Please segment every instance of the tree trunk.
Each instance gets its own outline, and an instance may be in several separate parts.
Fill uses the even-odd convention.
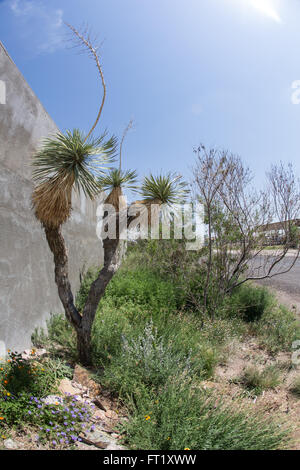
[[[92,283],[84,309],[80,327],[76,329],[77,331],[77,340],[78,352],[80,360],[84,365],[91,365],[92,360],[91,355],[91,337],[92,327],[99,303],[104,294],[108,284],[120,266],[121,259],[120,252],[121,254],[120,244],[118,239],[107,239],[103,240],[104,256],[104,265],[99,274],[96,280]]]
[[[68,320],[74,327],[76,330],[81,324],[81,316],[75,306],[68,275],[68,257],[64,239],[61,232],[61,226],[56,228],[51,227],[44,225],[44,229],[49,247],[54,256],[55,272],[55,281],[57,285],[60,299],[64,307],[65,313]]]
[[[77,346],[80,362],[84,365],[91,365],[92,361],[91,354],[91,333],[94,320],[99,303],[106,290],[108,284],[118,269],[124,255],[124,249],[125,241],[119,241],[118,237],[112,240],[108,239],[103,240],[104,256],[104,265],[97,278],[92,284],[88,296],[83,312],[82,317],[75,306],[70,284],[68,277],[68,257],[64,239],[61,232],[61,227],[55,228],[44,226],[45,231],[48,244],[54,256],[55,270],[55,281],[57,285],[59,296],[64,307],[66,317],[75,329],[77,334]]]
[[[92,355],[91,340],[91,336],[92,324],[87,328],[81,328],[77,329],[77,348],[79,359],[82,365],[86,366],[90,366],[92,363]]]

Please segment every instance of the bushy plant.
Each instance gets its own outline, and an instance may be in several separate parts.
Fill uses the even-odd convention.
[[[238,313],[243,320],[247,322],[251,322],[258,321],[266,311],[268,309],[272,308],[276,304],[272,295],[266,288],[260,287],[255,287],[251,285],[245,284],[234,290],[230,300],[229,306],[231,307],[232,312],[234,316]]]
[[[0,430],[6,430],[7,426],[21,429],[27,425],[31,425],[37,441],[43,443],[49,443],[52,448],[60,448],[69,447],[77,441],[81,441],[80,434],[87,425],[90,418],[91,412],[87,405],[80,403],[74,398],[59,399],[55,404],[46,404],[39,398],[29,393],[22,393],[17,397],[11,396],[0,399]]]
[[[160,312],[163,310],[175,311],[177,306],[176,301],[176,291],[174,286],[170,281],[159,276],[154,272],[148,269],[142,268],[141,268],[130,271],[125,269],[116,275],[107,288],[105,298],[109,298],[113,300],[116,306],[118,307],[124,303],[130,302],[134,302],[135,305],[148,306],[152,312]]]
[[[183,377],[179,377],[175,380],[169,381],[159,393],[150,397],[146,395],[142,396],[136,405],[131,418],[125,427],[127,439],[131,447],[138,449],[169,450],[269,450],[284,447],[287,440],[287,431],[269,418],[263,417],[249,409],[245,409],[237,399],[230,405],[222,404],[220,398],[202,391],[199,387],[194,387],[192,382]]]
[[[275,354],[280,351],[291,351],[293,342],[300,339],[300,326],[295,314],[283,306],[274,305],[273,307],[265,310],[261,318],[253,326],[254,333],[257,334],[262,345],[267,348],[270,352]]]
[[[124,396],[132,396],[139,387],[157,388],[168,381],[173,376],[180,374],[193,374],[191,351],[186,355],[177,351],[172,348],[172,344],[167,342],[164,338],[159,336],[151,320],[145,327],[144,331],[138,337],[129,339],[123,337],[121,354],[112,360],[110,367],[104,373],[104,377],[108,382],[110,386]]]
[[[8,351],[8,358],[0,369],[0,377],[2,390],[2,394],[5,398],[11,396],[16,397],[22,393],[31,393],[39,397],[45,396],[55,389],[57,378],[52,369],[49,369],[47,363],[41,363],[33,360],[23,359],[20,353]]]

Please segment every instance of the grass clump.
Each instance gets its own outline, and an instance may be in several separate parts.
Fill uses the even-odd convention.
[[[221,404],[220,399],[212,395],[208,395],[199,388],[195,386],[194,382],[183,377],[179,377],[162,387],[159,394],[154,394],[150,396],[142,396],[134,410],[132,417],[125,428],[128,441],[133,448],[160,450],[183,450],[187,448],[198,450],[268,450],[280,448],[285,446],[288,432],[269,419],[260,416],[245,408],[237,401],[232,405]]]
[[[262,345],[269,351],[274,354],[280,351],[291,351],[293,342],[300,339],[300,328],[299,321],[296,319],[295,314],[282,305],[275,305],[271,308],[267,308],[258,322],[253,325],[253,331],[258,337]]]
[[[151,314],[160,313],[163,311],[175,311],[177,307],[176,296],[176,289],[170,280],[165,279],[150,269],[144,268],[129,270],[125,268],[119,272],[108,286],[106,292],[106,298],[112,299],[116,307],[128,302],[141,307],[145,307],[153,313]]]
[[[280,371],[277,365],[271,365],[266,367],[261,371],[255,366],[250,366],[245,369],[242,375],[238,381],[241,384],[246,388],[257,395],[261,394],[263,391],[276,388],[281,382],[281,378]]]

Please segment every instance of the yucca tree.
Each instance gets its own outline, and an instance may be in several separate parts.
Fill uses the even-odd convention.
[[[164,204],[168,206],[179,204],[185,200],[189,191],[186,184],[183,180],[181,175],[169,172],[165,175],[159,175],[155,176],[151,174],[149,177],[145,176],[141,188],[137,191],[140,193],[145,204],[151,204],[156,203],[160,205]]]
[[[117,142],[115,137],[106,140],[106,133],[95,139],[90,137],[86,140],[82,132],[77,129],[72,131],[67,131],[65,135],[59,132],[54,138],[45,139],[41,147],[33,157],[33,178],[36,184],[33,194],[33,202],[36,216],[45,226],[58,227],[70,218],[72,189],[82,190],[85,196],[93,200],[99,192],[99,188],[96,178],[101,176],[114,159]]]
[[[73,27],[68,25],[80,43],[85,46],[95,59],[104,92],[97,118],[92,128],[86,135],[78,130],[68,131],[64,134],[59,132],[56,136],[46,139],[33,157],[33,177],[35,184],[32,199],[35,215],[44,228],[48,245],[54,256],[55,272],[55,279],[66,317],[76,330],[79,358],[84,365],[91,365],[91,331],[97,308],[108,284],[118,269],[121,261],[119,232],[114,239],[107,238],[103,239],[104,262],[97,278],[92,284],[84,308],[79,312],[75,305],[68,276],[68,255],[62,232],[62,226],[70,217],[72,209],[72,190],[82,191],[86,197],[92,200],[96,198],[100,191],[108,192],[105,202],[111,204],[115,207],[118,219],[121,208],[119,202],[124,188],[137,190],[136,182],[137,178],[135,171],[121,170],[121,154],[123,141],[127,131],[132,126],[127,126],[121,142],[118,169],[109,168],[116,156],[117,141],[114,136],[109,138],[104,134],[97,138],[92,137],[103,107],[106,90],[103,74],[97,52],[86,33],[80,33]],[[181,177],[170,175],[145,178],[140,190],[143,199],[142,203],[148,206],[152,204],[171,204],[181,201],[186,196],[186,189]],[[127,212],[127,228],[133,219]],[[129,207],[125,206],[121,209],[127,211]]]
[[[108,192],[108,195],[105,200],[105,204],[111,204],[115,207],[117,211],[120,209],[119,205],[123,195],[123,191],[125,188],[133,190],[137,189],[137,175],[136,171],[129,170],[125,171],[119,169],[113,168],[108,171],[108,173],[98,178],[98,184],[102,191]]]

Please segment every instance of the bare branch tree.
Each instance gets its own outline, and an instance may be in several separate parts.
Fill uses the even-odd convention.
[[[203,309],[207,308],[208,293],[213,291],[216,303],[218,297],[230,292],[238,286],[249,280],[259,280],[272,277],[289,271],[294,265],[299,256],[298,229],[295,232],[295,222],[300,212],[300,190],[291,165],[286,168],[282,165],[274,166],[268,176],[269,187],[264,191],[256,191],[252,186],[253,177],[248,167],[243,164],[240,157],[221,150],[209,149],[202,145],[196,150],[197,155],[196,162],[193,172],[194,178],[193,185],[195,194],[200,202],[204,204],[206,214],[207,232],[206,254],[202,259],[206,269],[203,298]],[[281,231],[281,246],[273,251],[266,251],[267,235],[277,218]],[[297,244],[298,248],[295,253],[287,255],[293,243]]]

